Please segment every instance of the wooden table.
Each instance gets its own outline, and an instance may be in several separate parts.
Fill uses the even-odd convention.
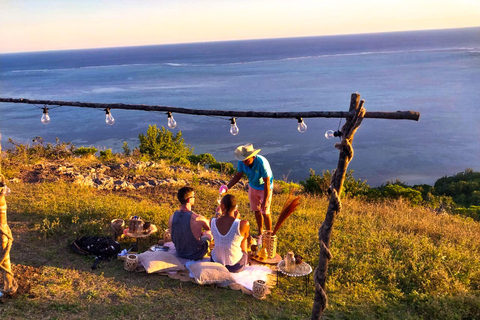
[[[129,232],[128,228],[124,230],[124,235],[131,238],[135,239],[135,243],[132,247],[132,251],[134,251],[138,252],[138,243],[139,239],[145,239],[147,238],[154,233],[158,231],[157,227],[155,225],[151,224],[149,228],[141,233],[136,234]]]

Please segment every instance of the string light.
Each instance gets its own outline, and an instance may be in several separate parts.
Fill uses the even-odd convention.
[[[338,130],[337,131],[329,130],[327,132],[326,130],[325,136],[327,139],[331,139],[335,137],[340,137],[342,136],[342,132]]]
[[[43,113],[41,118],[41,122],[44,124],[48,124],[50,121],[50,117],[48,113],[48,110],[50,110],[46,107],[41,108],[43,109]]]
[[[239,133],[239,129],[237,125],[236,124],[236,120],[233,116],[230,120],[231,122],[230,133],[235,136],[236,135]]]
[[[301,133],[302,133],[306,132],[307,128],[307,126],[303,120],[303,118],[299,117],[297,118],[298,122],[297,130]]]
[[[174,129],[177,125],[177,123],[173,117],[171,112],[167,112],[167,124],[170,129]]]
[[[105,108],[106,116],[105,120],[108,125],[113,125],[115,120],[114,119],[111,113],[109,108]]]

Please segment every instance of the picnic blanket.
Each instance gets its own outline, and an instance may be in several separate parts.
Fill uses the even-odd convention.
[[[138,261],[136,272],[159,273],[181,281],[190,281],[202,285],[216,285],[220,287],[226,287],[235,290],[240,290],[246,294],[252,295],[253,282],[256,280],[264,280],[267,284],[267,295],[271,293],[269,289],[276,285],[275,267],[264,265],[253,261],[251,265],[245,267],[243,271],[238,273],[231,273],[222,265],[218,263],[210,261],[210,257],[206,257],[202,260],[196,261],[181,258],[177,256],[174,244],[169,242],[164,245],[169,248],[168,251],[164,251],[157,247],[153,246],[147,251],[137,255]]]

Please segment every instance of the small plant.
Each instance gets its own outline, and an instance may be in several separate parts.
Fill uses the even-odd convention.
[[[83,147],[83,146],[74,150],[73,153],[74,155],[84,157],[90,157],[95,156],[98,150],[94,147]]]
[[[126,156],[130,156],[131,154],[131,150],[128,146],[128,144],[125,140],[123,143],[122,149],[123,147],[124,155]]]
[[[100,158],[103,160],[109,160],[113,158],[113,154],[111,149],[105,149],[107,150],[100,151]]]
[[[213,169],[223,174],[229,175],[233,175],[236,171],[232,163],[226,162],[215,162],[217,163],[210,164],[208,168]]]
[[[217,163],[216,159],[210,154],[206,153],[204,154],[194,155],[194,154],[188,157],[188,159],[192,164],[209,165]]]

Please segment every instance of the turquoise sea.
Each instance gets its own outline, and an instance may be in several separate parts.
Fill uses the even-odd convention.
[[[365,119],[354,139],[355,155],[350,165],[355,178],[365,180],[372,186],[398,179],[409,184],[433,183],[440,177],[457,173],[469,168],[480,172],[480,28],[318,37],[238,41],[6,54],[0,54],[0,97],[93,102],[142,104],[204,109],[270,111],[348,111],[351,93],[358,92],[365,101],[367,111],[415,110],[421,113],[420,121]],[[234,137],[229,132],[230,123],[227,118],[173,114],[178,124],[174,132],[182,131],[185,142],[193,147],[195,153],[211,153],[218,161],[234,161],[233,151],[237,145],[252,142],[270,162],[276,179],[295,181],[307,179],[310,167],[317,173],[336,168],[339,153],[333,146],[335,141],[324,139],[324,131],[342,126],[339,119],[305,119],[308,129],[303,135],[296,130],[296,119],[237,118],[240,133]],[[59,106],[50,108],[51,121],[47,126],[40,123],[41,106],[0,103],[0,129],[3,149],[8,147],[8,138],[27,144],[38,135],[48,142],[63,141],[72,142],[77,146],[92,146],[121,152],[124,140],[133,148],[139,144],[138,133],[145,133],[149,125],[166,126],[166,115],[162,112],[114,110],[115,126],[105,125],[103,110]]]

